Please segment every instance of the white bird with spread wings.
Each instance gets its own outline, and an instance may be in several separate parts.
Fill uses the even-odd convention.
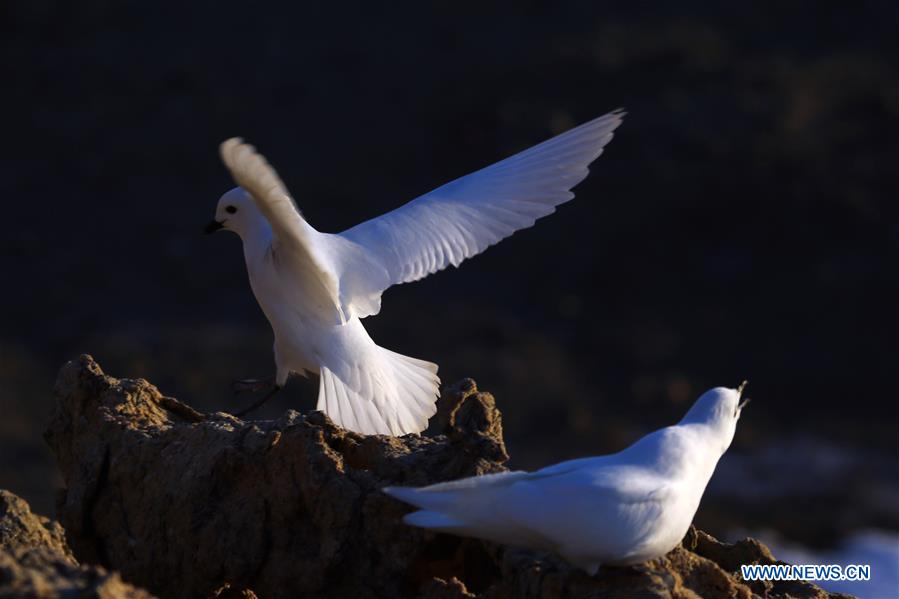
[[[400,435],[422,431],[436,410],[439,382],[436,364],[405,356],[375,345],[359,319],[379,313],[382,293],[392,285],[413,281],[459,263],[553,212],[555,207],[575,197],[571,189],[588,175],[588,166],[601,154],[625,114],[616,110],[497,163],[446,184],[394,210],[337,234],[318,232],[304,218],[275,171],[254,148],[235,137],[221,144],[221,157],[239,186],[222,196],[207,231],[230,230],[241,236],[252,291],[273,328],[276,371],[270,392],[240,415],[260,405],[285,384],[291,374],[320,374],[317,409],[323,410],[336,424],[360,433]],[[239,381],[244,388],[262,389],[261,381]]]

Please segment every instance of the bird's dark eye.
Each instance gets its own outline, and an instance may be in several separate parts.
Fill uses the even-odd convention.
[[[230,206],[226,206],[225,211],[230,214],[233,214],[237,212],[237,208],[235,206],[229,205]]]

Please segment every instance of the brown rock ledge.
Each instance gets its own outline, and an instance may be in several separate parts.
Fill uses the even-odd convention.
[[[57,408],[45,436],[55,454],[67,486],[58,505],[59,516],[77,558],[120,571],[125,579],[164,597],[244,596],[277,597],[651,597],[814,598],[831,596],[810,584],[746,586],[733,573],[741,563],[774,561],[765,547],[751,540],[728,546],[699,531],[690,531],[682,547],[640,568],[605,568],[593,579],[552,556],[413,529],[402,524],[401,516],[409,509],[379,492],[387,484],[418,485],[503,470],[508,457],[502,438],[501,416],[491,395],[480,392],[469,378],[447,389],[439,402],[435,436],[366,437],[338,428],[320,411],[304,416],[291,410],[277,420],[244,422],[223,412],[203,416],[160,392],[147,381],[107,377],[89,355],[64,365],[56,383]]]
[[[107,573],[103,568],[78,565],[66,544],[64,531],[59,524],[32,513],[27,503],[19,497],[7,491],[0,490],[0,598],[60,598],[65,597],[119,599],[151,599],[151,594],[123,582],[117,573]]]

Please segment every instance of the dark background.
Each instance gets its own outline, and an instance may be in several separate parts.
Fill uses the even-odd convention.
[[[536,467],[574,456],[612,451],[681,416],[695,397],[709,387],[750,380],[751,403],[697,518],[714,533],[768,528],[807,544],[830,546],[860,527],[899,529],[897,478],[899,167],[899,12],[894,1],[733,3],[455,2],[380,5],[90,2],[5,2],[0,7],[3,137],[0,158],[2,292],[0,345],[0,485],[23,495],[45,514],[53,512],[54,465],[41,439],[57,368],[81,352],[91,353],[114,376],[143,377],[202,409],[230,410],[249,401],[229,395],[230,379],[272,374],[271,333],[249,290],[238,238],[200,235],[221,194],[233,185],[218,159],[217,144],[233,134],[248,138],[276,165],[313,227],[335,232],[388,210],[428,190],[621,105],[629,115],[571,204],[459,268],[386,292],[382,313],[365,323],[379,345],[439,363],[445,384],[469,375],[498,398],[515,467]],[[264,414],[313,407],[316,385],[297,381]]]

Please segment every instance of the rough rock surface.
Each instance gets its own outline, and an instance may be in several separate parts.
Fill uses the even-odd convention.
[[[124,578],[165,597],[239,596],[278,597],[678,597],[828,597],[813,585],[745,585],[733,573],[743,563],[774,561],[767,549],[752,539],[730,546],[693,530],[680,548],[639,568],[605,568],[593,579],[552,556],[407,528],[399,519],[408,508],[379,492],[387,484],[417,485],[503,470],[508,457],[502,438],[501,418],[492,397],[467,379],[447,390],[439,402],[435,436],[366,437],[338,428],[323,414],[288,411],[279,420],[246,422],[224,413],[203,415],[161,393],[146,381],[107,377],[92,358],[86,355],[62,368],[56,385],[57,409],[45,437],[56,455],[67,485],[57,508],[75,554],[81,560],[120,570]]]
[[[0,490],[0,598],[57,597],[95,597],[107,599],[128,598],[136,599],[151,598],[150,594],[123,582],[117,573],[109,573],[99,567],[83,567],[78,565],[66,543],[64,531],[59,524],[32,513],[26,501],[7,491]]]

